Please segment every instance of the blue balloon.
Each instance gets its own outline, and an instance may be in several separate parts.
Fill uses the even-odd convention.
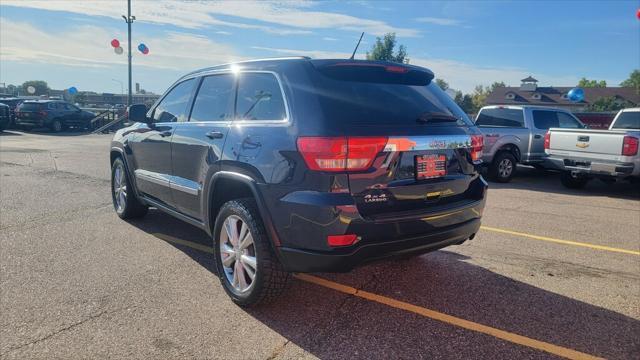
[[[573,88],[568,92],[567,96],[570,101],[575,102],[580,102],[584,100],[584,90],[580,88]]]
[[[68,93],[72,95],[76,94],[78,91],[76,87],[71,87],[68,89]]]
[[[141,52],[145,52],[143,51],[147,48],[145,44],[144,43],[140,43],[138,46],[138,50]]]

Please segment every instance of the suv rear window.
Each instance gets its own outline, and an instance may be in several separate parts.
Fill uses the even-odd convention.
[[[621,113],[616,120],[612,129],[640,129],[640,111],[627,111]]]
[[[418,119],[429,113],[434,113],[450,115],[458,119],[457,124],[461,126],[469,126],[473,125],[467,116],[453,100],[450,96],[443,92],[437,84],[431,82],[426,85],[411,85],[403,83],[408,81],[401,77],[394,83],[391,76],[382,82],[375,82],[379,73],[369,78],[364,77],[362,81],[353,81],[354,77],[346,77],[348,80],[337,80],[338,73],[333,73],[329,76],[318,71],[318,76],[313,81],[314,87],[306,90],[314,93],[317,97],[324,112],[325,117],[336,123],[347,125],[407,125],[414,126],[418,124]],[[415,79],[411,78],[408,83],[414,83]],[[455,123],[445,122],[446,126]]]
[[[481,110],[476,121],[476,125],[480,127],[524,127],[524,117],[522,109],[498,108],[490,108]]]
[[[36,111],[41,110],[44,104],[40,103],[24,102],[19,106],[19,110],[24,111]]]

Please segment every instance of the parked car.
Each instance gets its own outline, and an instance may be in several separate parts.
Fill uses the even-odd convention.
[[[286,286],[290,272],[348,271],[362,263],[389,256],[419,254],[473,239],[480,226],[487,186],[475,167],[482,154],[482,136],[462,110],[432,81],[434,74],[425,68],[395,63],[353,60],[311,60],[304,57],[243,62],[204,69],[182,76],[149,110],[142,103],[128,107],[129,118],[137,123],[116,132],[111,145],[112,197],[116,213],[123,219],[144,215],[150,205],[205,230],[213,237],[215,265],[224,289],[238,305],[249,306],[275,297]]]
[[[10,109],[10,119],[9,123],[6,128],[10,128],[15,122],[15,112],[17,108],[24,100],[24,99],[17,98],[13,97],[8,97],[10,98],[0,98],[0,103],[8,105]]]
[[[545,138],[545,150],[549,157],[549,161],[553,162],[556,166],[564,170],[561,179],[563,185],[570,188],[583,188],[591,178],[600,178],[606,182],[610,182],[621,179],[637,180],[640,176],[640,156],[637,151],[640,140],[640,108],[630,108],[619,111],[608,130],[600,130],[586,129],[576,130],[551,128]]]
[[[544,149],[544,136],[549,128],[553,127],[570,128],[585,128],[584,124],[568,111],[555,108],[532,106],[508,106],[487,106],[482,108],[477,115],[475,123],[484,136],[483,164],[488,167],[488,175],[491,180],[504,183],[511,181],[516,172],[517,164],[531,165],[540,169],[553,169],[554,165],[546,161],[546,155]]]
[[[10,112],[10,108],[7,104],[0,103],[0,132],[1,132],[8,128],[11,119]]]
[[[70,127],[89,129],[92,126],[90,120],[94,118],[95,114],[91,112],[83,110],[72,104],[64,101],[56,100],[26,100],[17,109],[16,125],[21,128],[27,130],[39,127],[49,127],[53,132],[58,132]]]

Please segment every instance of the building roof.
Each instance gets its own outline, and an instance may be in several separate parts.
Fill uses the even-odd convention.
[[[600,98],[613,96],[623,100],[629,101],[635,104],[640,104],[640,94],[636,93],[635,88],[629,87],[584,88],[584,100],[575,104],[565,96],[574,87],[538,87],[532,91],[527,91],[523,90],[519,87],[498,87],[487,96],[486,105],[530,105],[553,106],[573,106],[588,105]]]
[[[528,76],[527,78],[520,80],[523,82],[537,82],[539,81],[531,76]]]

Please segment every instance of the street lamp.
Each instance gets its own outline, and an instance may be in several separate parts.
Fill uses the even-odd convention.
[[[131,0],[128,0],[128,11],[127,16],[123,15],[122,16],[128,26],[128,99],[127,104],[128,106],[132,105],[132,63],[131,40],[131,26],[136,17],[131,15]]]

